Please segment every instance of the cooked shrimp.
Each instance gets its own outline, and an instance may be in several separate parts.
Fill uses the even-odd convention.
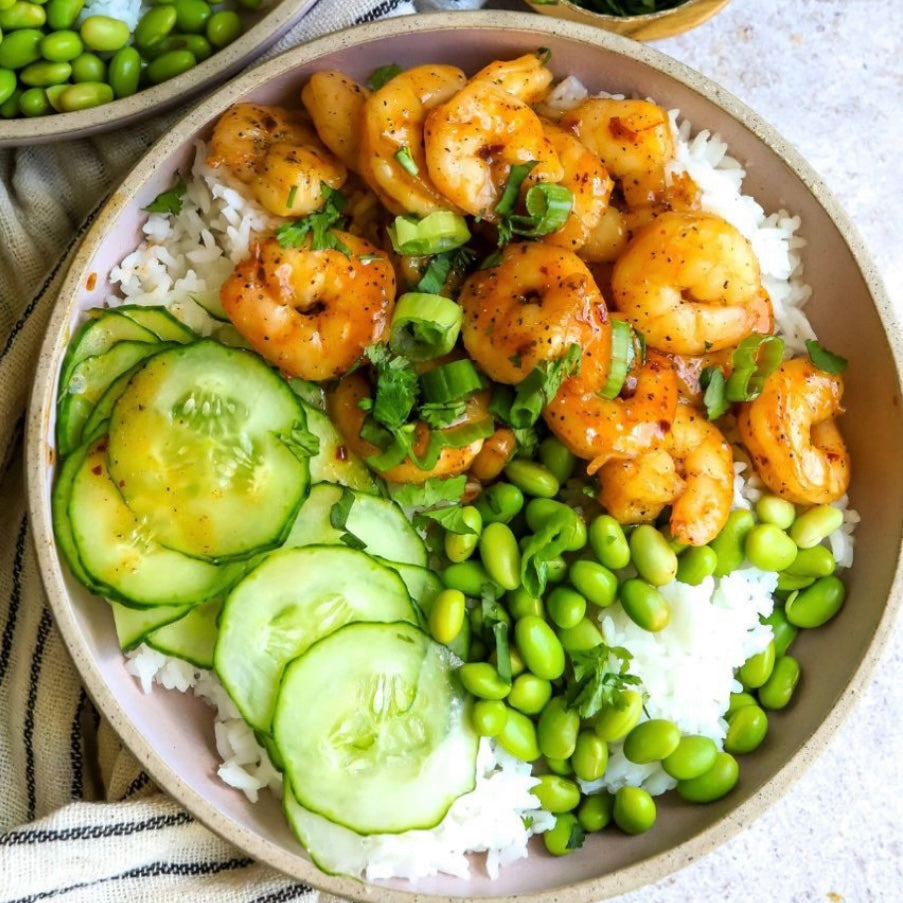
[[[258,353],[285,372],[308,380],[325,380],[344,374],[360,359],[365,347],[381,338],[389,322],[395,294],[395,278],[385,254],[367,242],[346,232],[335,232],[337,238],[351,251],[350,257],[338,250],[312,250],[304,248],[284,248],[273,237],[256,246],[254,254],[237,266],[220,290],[222,304],[232,323]]]
[[[628,398],[602,399],[593,390],[585,391],[570,381],[563,386],[544,412],[545,421],[555,436],[574,454],[591,462],[587,469],[591,474],[612,458],[633,457],[659,444],[670,429],[678,403],[678,388],[676,375],[669,359],[653,352],[631,378],[633,392]]]
[[[627,204],[632,207],[648,205],[664,198],[666,186],[665,166],[673,158],[674,144],[670,123],[666,110],[646,100],[602,98],[590,98],[564,115],[560,121],[561,126],[575,133],[586,146],[600,157],[607,170],[620,186]]]
[[[314,73],[302,89],[301,99],[312,120],[320,139],[333,154],[349,169],[357,170],[364,107],[369,91],[344,74],[333,69]]]
[[[578,252],[580,257],[592,263],[613,262],[620,256],[627,244],[627,232],[622,212],[612,206],[606,206],[597,224],[590,230],[584,243]]]
[[[629,523],[634,516],[646,521],[654,519],[666,505],[671,504],[670,532],[679,543],[696,546],[707,544],[722,530],[730,512],[733,498],[733,459],[730,446],[716,427],[707,420],[702,412],[688,405],[679,404],[670,428],[660,447],[629,461],[610,461],[599,470],[599,502],[616,518]],[[673,468],[665,462],[664,454],[670,458]]]
[[[312,128],[295,112],[282,108],[247,103],[234,105],[221,116],[214,129],[208,163],[213,166],[226,165],[240,181],[249,185],[252,194],[270,212],[279,216],[305,216],[323,205],[322,184],[338,190],[347,179],[347,170],[323,145]]]
[[[360,432],[366,416],[360,405],[361,400],[371,396],[371,389],[366,378],[359,370],[344,377],[327,396],[327,408],[331,419],[341,434],[348,448],[365,459],[380,453],[380,449],[362,438]],[[393,482],[410,483],[421,483],[431,478],[450,476],[465,472],[471,465],[483,446],[484,440],[479,439],[461,448],[444,447],[437,462],[431,470],[422,470],[409,458],[381,474],[386,479]],[[467,409],[460,422],[448,429],[487,417],[488,393],[479,393],[468,400]],[[423,454],[429,435],[429,429],[425,423],[418,421],[413,446],[415,454]]]
[[[422,217],[439,210],[453,209],[453,202],[441,195],[431,179],[424,153],[424,124],[428,111],[452,97],[465,83],[464,73],[455,67],[444,65],[425,65],[410,69],[396,76],[368,98],[364,106],[360,147],[358,155],[358,171],[387,208],[395,214],[413,213]]]
[[[491,378],[499,382],[514,384],[526,377],[537,364],[562,358],[573,343],[582,348],[580,378],[597,387],[606,381],[610,348],[610,330],[605,303],[586,265],[572,252],[538,243],[526,242],[507,245],[497,266],[477,271],[466,280],[458,298],[464,312],[462,335],[467,352]]]
[[[475,74],[470,81],[488,81],[526,103],[532,104],[544,96],[553,78],[552,72],[548,69],[537,54],[528,54],[513,60],[494,61]]]
[[[757,260],[748,241],[729,223],[712,214],[667,212],[655,218],[637,234],[615,263],[612,278],[612,289],[616,306],[630,323],[642,332],[650,346],[661,351],[696,356],[736,345],[755,330],[762,317],[763,292]]]
[[[847,491],[850,478],[850,456],[834,419],[842,412],[843,381],[841,377],[820,371],[807,357],[787,361],[767,378],[763,391],[755,400],[741,405],[738,424],[742,440],[760,477],[771,491],[797,504],[825,504],[835,501]]]
[[[525,103],[489,81],[475,80],[427,115],[424,127],[426,159],[430,177],[441,193],[452,203],[465,212],[492,221],[496,218],[494,210],[507,182],[512,166],[536,161],[525,184],[560,181],[564,172],[557,155],[545,135],[540,117]]]
[[[562,228],[544,237],[543,242],[579,252],[597,227],[607,208],[613,184],[605,169],[599,161],[577,138],[552,123],[544,122],[544,133],[558,156],[564,170],[564,176],[559,184],[569,189],[573,198],[573,204],[568,218]]]

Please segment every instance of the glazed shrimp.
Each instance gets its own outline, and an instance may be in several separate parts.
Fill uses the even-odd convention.
[[[666,357],[652,352],[631,378],[633,393],[626,398],[603,399],[592,391],[582,391],[580,386],[568,380],[543,413],[550,430],[573,454],[590,462],[588,472],[592,474],[612,458],[634,457],[662,442],[671,426],[678,403],[678,384],[674,368]]]
[[[320,139],[333,154],[350,170],[356,170],[361,139],[363,111],[369,91],[336,69],[314,73],[302,89],[301,100],[310,116]]]
[[[642,332],[650,346],[661,351],[680,354],[697,355],[733,346],[752,333],[762,321],[763,305],[768,303],[761,285],[758,262],[748,241],[729,223],[712,214],[667,212],[655,218],[636,235],[615,263],[612,278],[612,288],[615,304],[629,322]]]
[[[278,216],[304,216],[322,207],[322,183],[338,190],[347,179],[347,169],[322,144],[314,131],[296,112],[277,107],[252,104],[237,104],[225,112],[214,128],[208,162],[211,166],[225,165],[241,181],[248,185],[253,196],[270,212]]]
[[[573,205],[565,224],[558,230],[544,237],[543,242],[579,252],[583,248],[591,234],[596,230],[607,208],[613,185],[611,178],[596,156],[589,151],[577,138],[552,123],[544,122],[544,134],[557,154],[564,170],[564,176],[559,184],[569,189],[573,198]]]
[[[380,339],[389,323],[395,292],[394,274],[387,258],[379,249],[352,234],[335,231],[336,238],[351,250],[350,257],[338,250],[311,250],[307,248],[283,248],[273,237],[257,245],[252,256],[238,265],[220,289],[222,305],[233,324],[259,354],[288,374],[311,380],[326,380],[346,373],[360,358],[367,345]]]
[[[535,161],[525,185],[541,181],[558,182],[565,175],[558,156],[546,137],[539,117],[526,103],[489,81],[475,80],[428,114],[424,126],[425,156],[430,177],[441,193],[452,203],[465,212],[492,221],[496,219],[494,209],[504,189],[512,166]]]
[[[371,397],[371,389],[367,379],[359,370],[345,376],[327,396],[327,409],[332,421],[340,432],[348,448],[364,459],[380,454],[380,449],[361,437],[360,433],[366,416],[360,405],[361,400]],[[460,448],[446,447],[442,449],[438,460],[434,467],[428,470],[422,470],[409,458],[405,458],[401,463],[380,474],[389,481],[404,483],[421,483],[433,477],[453,476],[467,471],[483,446],[484,440],[480,439]],[[466,411],[461,421],[448,429],[487,417],[488,393],[479,393],[468,400]],[[422,454],[428,441],[429,429],[425,423],[418,421],[413,446],[416,454]]]
[[[741,405],[738,421],[741,438],[751,457],[756,471],[770,490],[796,504],[827,504],[840,498],[847,490],[850,479],[850,455],[834,420],[842,411],[843,382],[841,377],[820,370],[805,357],[787,361],[769,376],[759,397]]]
[[[610,329],[605,303],[586,265],[572,252],[538,243],[527,242],[507,245],[497,266],[475,272],[465,282],[457,299],[464,311],[462,335],[467,352],[491,378],[499,382],[514,384],[526,377],[537,364],[562,358],[573,343],[582,347],[580,378],[598,386],[606,380],[610,350]]]
[[[670,428],[659,448],[628,461],[610,461],[599,470],[599,502],[617,519],[627,522],[641,514],[641,520],[653,520],[667,504],[671,504],[670,532],[673,538],[683,544],[697,546],[707,544],[722,530],[730,512],[733,499],[733,458],[730,446],[717,428],[707,420],[702,412],[688,405],[679,404]],[[673,470],[664,460],[665,454],[671,459]]]
[[[563,116],[560,125],[576,134],[585,145],[600,158],[608,171],[620,186],[627,204],[632,207],[648,205],[664,199],[666,191],[666,165],[674,155],[674,141],[667,111],[649,101],[607,98],[590,98]]]
[[[368,98],[364,105],[358,163],[358,171],[387,209],[396,214],[412,213],[423,217],[434,211],[453,209],[453,203],[441,195],[431,179],[424,153],[424,124],[428,111],[452,97],[465,83],[464,73],[455,67],[443,65],[425,65],[410,69],[396,76]]]
[[[553,77],[552,73],[545,65],[538,54],[528,54],[513,60],[494,61],[475,74],[470,81],[485,81],[490,82],[510,94],[529,104],[536,102],[545,95]]]

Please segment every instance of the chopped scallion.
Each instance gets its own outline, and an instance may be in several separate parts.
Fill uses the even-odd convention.
[[[483,388],[483,380],[472,361],[466,358],[447,363],[421,374],[420,379],[423,398],[430,403],[440,404],[467,398],[471,394]]]
[[[399,164],[409,175],[414,176],[419,175],[419,168],[411,153],[410,148],[406,146],[395,152],[394,158]]]
[[[468,242],[471,236],[464,217],[448,211],[437,211],[420,220],[407,216],[397,216],[388,230],[394,249],[401,255],[432,255],[457,249]]]
[[[619,319],[612,319],[611,323],[612,331],[612,348],[608,378],[605,386],[596,393],[601,397],[609,400],[617,397],[620,393],[635,357],[633,329],[627,322]]]
[[[777,336],[754,334],[742,340],[732,355],[732,372],[726,383],[725,390],[725,397],[728,402],[740,402],[753,400],[761,393],[766,379],[782,362],[784,350],[784,340]]]
[[[397,301],[390,329],[390,346],[394,352],[411,360],[427,360],[447,354],[454,346],[459,334],[463,316],[462,308],[455,302],[439,295],[415,292],[402,295]]]
[[[825,372],[832,375],[836,375],[844,371],[848,365],[847,359],[826,349],[814,340],[807,340],[805,343],[809,357],[812,362],[816,367]]]

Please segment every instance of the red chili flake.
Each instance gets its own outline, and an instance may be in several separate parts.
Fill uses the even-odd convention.
[[[92,473],[99,476],[103,473],[103,469],[101,465],[96,465],[96,466],[92,468]]]
[[[609,122],[609,131],[614,138],[625,138],[634,141],[638,135],[637,131],[624,124],[620,117],[614,116]]]
[[[343,445],[339,445],[336,449],[336,459],[339,461],[346,461],[348,458],[348,453],[347,448]]]

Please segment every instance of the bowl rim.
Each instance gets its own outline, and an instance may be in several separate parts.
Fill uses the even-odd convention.
[[[189,70],[158,85],[140,90],[131,96],[114,100],[107,104],[69,113],[56,113],[40,117],[22,117],[0,121],[0,146],[23,146],[59,140],[68,140],[113,130],[147,117],[161,113],[189,100],[206,88],[225,80],[246,63],[253,63],[256,54],[264,52],[284,35],[291,27],[311,10],[318,0],[280,0],[235,40]]]
[[[160,162],[171,152],[171,135],[181,132],[194,132],[207,124],[214,114],[259,84],[337,50],[413,33],[459,31],[464,27],[500,32],[546,33],[622,54],[680,82],[740,122],[781,159],[827,213],[850,250],[871,296],[890,347],[898,390],[903,394],[903,327],[862,238],[818,174],[788,142],[748,106],[702,74],[652,48],[589,25],[520,12],[482,11],[428,13],[381,20],[331,33],[290,49],[226,84],[195,106],[142,156],[101,209],[70,264],[46,328],[29,401],[25,437],[27,498],[41,577],[59,629],[91,697],[158,785],[188,808],[203,824],[259,861],[323,891],[349,899],[371,903],[460,903],[462,897],[423,893],[324,874],[310,862],[280,848],[223,815],[157,757],[151,745],[130,722],[96,667],[80,644],[78,625],[67,593],[53,537],[45,489],[48,441],[43,440],[56,391],[52,380],[58,363],[53,349],[61,342],[72,305],[92,260],[112,224]],[[850,680],[823,721],[809,737],[759,790],[716,822],[676,846],[611,873],[550,890],[483,898],[501,903],[548,903],[552,900],[589,903],[654,882],[720,846],[768,808],[797,781],[847,717],[888,644],[893,624],[903,602],[903,543],[897,553],[892,582],[881,618]]]

